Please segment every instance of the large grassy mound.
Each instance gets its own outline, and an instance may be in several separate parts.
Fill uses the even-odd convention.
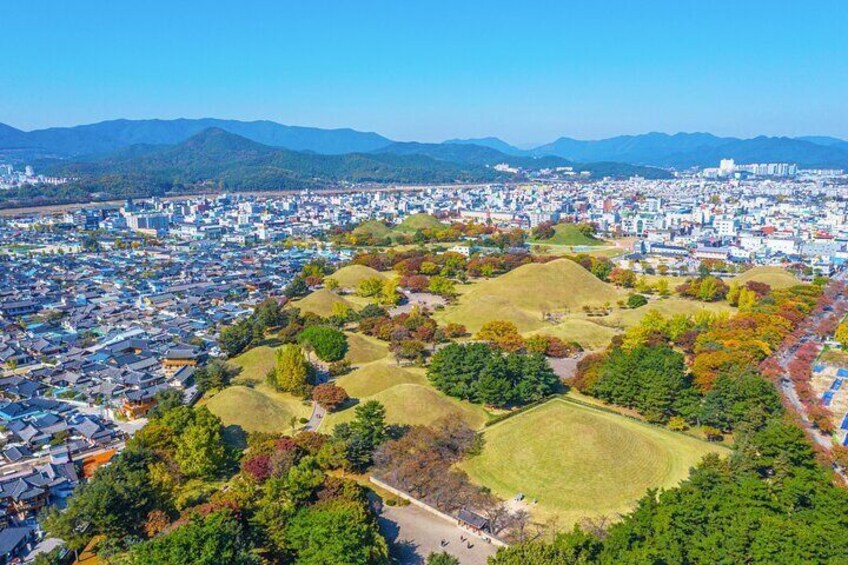
[[[733,280],[742,286],[749,281],[754,281],[764,283],[776,289],[788,288],[802,283],[794,275],[779,267],[761,266],[751,268],[751,269],[735,277]]]
[[[355,304],[327,289],[320,289],[299,300],[292,303],[293,306],[300,309],[302,313],[311,312],[323,317],[328,317],[332,315],[333,305],[337,303],[343,304],[354,310],[360,309]]]
[[[255,431],[285,433],[291,433],[290,417],[309,417],[312,408],[300,400],[288,394],[276,392],[265,384],[261,384],[252,389],[241,385],[232,386],[203,401],[210,411],[220,417],[225,426],[236,425],[247,431]]]
[[[406,217],[395,229],[400,232],[414,232],[420,229],[441,229],[447,227],[435,217],[429,214],[423,213],[417,213]]]
[[[613,286],[603,282],[577,264],[567,259],[559,259],[548,263],[525,265],[497,278],[481,282],[460,297],[456,306],[447,308],[440,317],[445,321],[464,324],[471,332],[475,332],[486,322],[499,319],[513,321],[521,332],[536,330],[546,326],[542,316],[544,312],[578,311],[585,305],[599,306],[608,302],[613,304],[623,296]]]
[[[614,517],[629,510],[648,488],[672,487],[688,476],[689,468],[710,452],[726,452],[724,448],[615,414],[557,399],[492,426],[484,432],[485,446],[482,454],[460,463],[474,481],[490,488],[500,497],[508,499],[522,492],[528,500],[538,500],[529,510],[538,519],[558,517],[561,526],[569,526],[584,517],[599,516]]]
[[[388,357],[388,345],[384,342],[372,337],[354,333],[347,333],[348,349],[345,359],[349,361],[353,365],[360,365],[370,363]]]
[[[291,416],[308,417],[311,412],[311,408],[293,395],[275,391],[265,383],[266,375],[275,365],[274,348],[259,345],[228,361],[242,369],[232,386],[200,401],[220,417],[225,425],[236,425],[247,431],[257,431],[290,433],[290,420]]]
[[[552,238],[544,240],[532,240],[532,242],[544,245],[592,246],[609,245],[606,241],[600,239],[593,236],[584,235],[575,224],[559,224],[554,227],[555,234]]]
[[[388,226],[381,221],[377,220],[369,220],[364,222],[355,228],[352,233],[355,235],[373,237],[378,239],[386,237],[390,234],[391,230]]]
[[[343,267],[328,277],[336,280],[341,288],[355,289],[361,281],[371,278],[389,279],[389,275],[386,274],[367,266],[354,264]]]
[[[361,402],[369,400],[378,400],[386,407],[387,422],[395,424],[429,424],[448,414],[457,414],[473,428],[478,428],[489,418],[483,408],[445,396],[430,386],[422,369],[399,368],[385,360],[368,364],[338,379],[336,383],[347,391],[350,396]],[[350,421],[355,416],[355,408],[351,406],[339,412],[328,415],[320,430],[328,434],[336,424]]]

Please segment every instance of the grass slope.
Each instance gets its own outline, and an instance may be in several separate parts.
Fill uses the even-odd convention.
[[[417,213],[406,217],[402,222],[395,227],[395,231],[406,233],[413,233],[420,229],[442,229],[447,227],[435,217],[429,214],[423,213]]]
[[[312,408],[291,395],[276,392],[263,383],[252,388],[241,385],[234,385],[203,401],[210,411],[218,416],[226,426],[235,425],[248,432],[253,431],[284,433],[291,433],[290,420],[292,416],[301,417],[309,417]]]
[[[779,267],[761,266],[751,268],[751,269],[735,277],[733,280],[742,286],[749,281],[755,281],[767,284],[773,288],[778,289],[788,288],[802,283],[794,275]]]
[[[429,424],[448,414],[458,414],[473,428],[480,428],[489,416],[482,407],[459,401],[444,395],[430,386],[422,369],[397,367],[387,360],[381,360],[366,365],[338,379],[336,383],[347,391],[350,396],[362,402],[373,399],[381,402],[386,407],[387,421],[394,424]],[[339,412],[328,415],[320,430],[328,434],[336,424],[352,420],[356,409],[352,406]]]
[[[388,346],[386,343],[371,337],[360,334],[347,332],[348,350],[345,358],[353,365],[362,365],[386,358],[388,354]]]
[[[343,304],[354,310],[360,309],[355,304],[336,294],[328,289],[320,289],[291,304],[300,309],[302,313],[311,312],[323,317],[328,317],[332,315],[332,309],[334,304],[339,303]]]
[[[545,264],[527,264],[499,277],[481,282],[461,296],[456,305],[446,308],[440,316],[444,321],[464,324],[471,332],[475,332],[486,322],[499,319],[513,321],[521,332],[539,330],[546,325],[542,318],[543,312],[577,311],[585,305],[601,305],[607,302],[614,303],[624,296],[612,286],[601,281],[577,264],[567,259],[559,259]]]
[[[589,516],[614,516],[628,510],[650,488],[674,486],[688,476],[689,468],[710,452],[725,452],[724,448],[608,412],[557,399],[494,425],[485,431],[485,446],[482,454],[459,464],[475,482],[487,486],[500,497],[510,499],[520,492],[529,500],[535,499],[539,502],[530,509],[536,519],[558,518],[561,526],[567,526]]]
[[[328,277],[337,281],[342,288],[355,289],[359,284],[363,280],[377,277],[383,279],[389,279],[388,275],[367,266],[354,264],[343,267]]]
[[[392,230],[381,221],[377,220],[368,220],[357,226],[352,233],[355,235],[368,236],[380,239],[389,235]]]
[[[559,224],[554,227],[555,235],[549,239],[543,240],[532,240],[532,242],[544,245],[590,246],[597,246],[608,245],[607,242],[596,237],[584,235],[575,224]]]
[[[553,325],[528,333],[526,337],[533,335],[545,335],[557,337],[567,342],[573,341],[579,343],[584,349],[593,350],[606,347],[614,336],[618,333],[615,329],[601,325],[585,319],[574,318],[563,320],[560,324]]]

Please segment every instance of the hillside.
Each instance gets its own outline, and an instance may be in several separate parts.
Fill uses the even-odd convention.
[[[734,282],[743,285],[749,281],[755,281],[767,284],[773,288],[779,289],[791,287],[802,283],[793,274],[779,267],[757,266],[733,278]]]
[[[355,289],[361,281],[370,278],[378,278],[385,279],[389,278],[386,274],[367,266],[354,264],[343,267],[328,277],[338,281],[340,288]]]
[[[556,245],[579,246],[594,246],[605,245],[607,242],[596,237],[583,234],[575,224],[559,224],[554,227],[555,235],[549,239],[533,239],[531,243],[536,243],[542,245]]]
[[[508,320],[514,322],[520,331],[534,331],[546,326],[542,314],[553,312],[578,311],[585,305],[599,306],[608,302],[613,304],[622,297],[613,286],[603,282],[571,260],[560,259],[544,264],[527,264],[499,277],[476,283],[473,288],[459,298],[457,305],[448,307],[441,315],[445,322],[463,323],[471,332],[477,331],[485,322],[493,320]]]
[[[417,213],[406,217],[402,222],[395,227],[396,231],[408,233],[416,231],[420,229],[441,229],[447,226],[430,214],[422,213]]]

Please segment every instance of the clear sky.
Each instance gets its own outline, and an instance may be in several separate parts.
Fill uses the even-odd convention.
[[[562,135],[586,139],[650,131],[702,131],[735,136],[820,134],[848,138],[848,1],[844,0],[632,0],[533,1],[349,0],[1,0],[0,5],[0,121],[24,129],[85,123],[116,118],[219,117],[241,119],[269,119],[288,124],[376,131],[395,139],[438,141],[448,138],[494,135],[514,143],[546,142]]]

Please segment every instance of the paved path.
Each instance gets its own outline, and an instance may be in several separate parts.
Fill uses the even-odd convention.
[[[321,424],[327,411],[316,402],[312,401],[312,413],[308,422],[303,426],[303,431],[317,431]]]
[[[390,506],[384,505],[378,517],[379,526],[389,542],[393,562],[402,565],[423,565],[429,553],[444,551],[458,558],[462,565],[486,565],[488,557],[496,553],[497,547],[474,536],[470,536],[471,548],[460,540],[460,536],[468,538],[467,534],[456,525],[415,506]],[[443,539],[449,543],[443,547],[439,545]]]

